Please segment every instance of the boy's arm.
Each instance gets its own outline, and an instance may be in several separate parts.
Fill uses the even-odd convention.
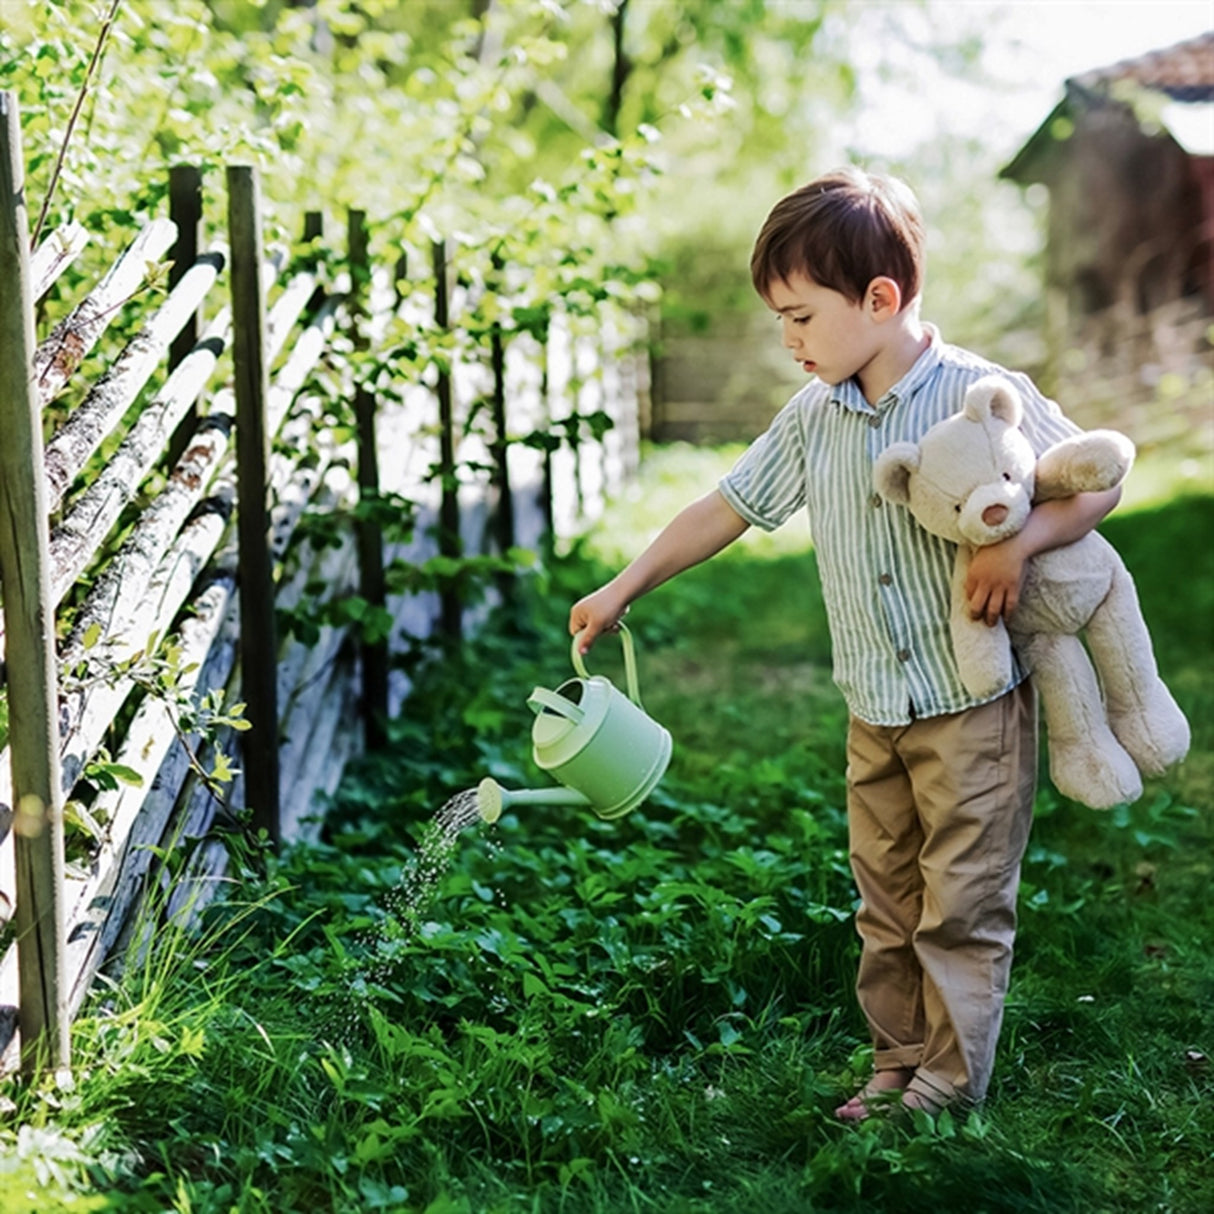
[[[1117,505],[1121,495],[1120,487],[1099,492],[1083,493],[1036,504],[1020,532],[1004,541],[976,550],[966,580],[965,591],[972,618],[983,619],[992,626],[1000,619],[1009,617],[1017,605],[1027,563],[1034,555],[1074,542],[1089,533]]]
[[[743,534],[750,526],[729,504],[719,490],[714,490],[682,510],[637,558],[606,585],[575,603],[570,613],[569,628],[571,634],[585,633],[579,647],[584,654],[601,632],[614,629],[633,601],[676,575],[716,554]]]

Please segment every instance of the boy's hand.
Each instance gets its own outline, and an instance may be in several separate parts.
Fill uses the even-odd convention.
[[[628,603],[612,592],[612,587],[608,585],[578,601],[571,609],[569,620],[569,631],[571,635],[583,634],[579,647],[581,653],[585,655],[601,632],[617,630],[620,621],[628,610]]]
[[[1019,600],[1028,558],[1023,551],[1016,535],[1006,540],[976,550],[973,554],[965,584],[965,593],[971,617],[993,627],[1001,618],[1008,619],[1014,611]]]
[[[1001,542],[974,551],[966,579],[965,594],[972,618],[994,626],[1000,618],[1007,619],[1015,609],[1019,600],[1028,563],[1032,556],[1078,541],[1090,532],[1117,504],[1121,491],[1119,486],[1109,490],[1079,494],[1034,505],[1024,526],[1017,534]]]
[[[716,489],[685,507],[626,569],[600,589],[580,600],[570,610],[569,629],[572,635],[583,633],[578,650],[584,655],[602,632],[616,630],[630,603],[690,567],[712,556],[744,533],[749,525]]]

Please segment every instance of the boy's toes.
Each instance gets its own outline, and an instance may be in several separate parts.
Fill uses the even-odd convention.
[[[896,1103],[903,1090],[911,1080],[914,1074],[913,1068],[894,1068],[875,1072],[869,1081],[860,1092],[835,1109],[835,1116],[845,1122],[858,1122],[868,1118],[875,1112]]]
[[[858,1122],[870,1116],[871,1112],[864,1098],[857,1094],[842,1105],[837,1107],[834,1111],[837,1118],[846,1122]]]

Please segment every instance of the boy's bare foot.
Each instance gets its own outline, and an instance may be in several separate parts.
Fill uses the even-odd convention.
[[[904,1103],[907,1095],[904,1091],[914,1075],[914,1068],[894,1068],[876,1071],[862,1090],[834,1111],[837,1118],[847,1122],[858,1122],[870,1117],[877,1108],[894,1103],[895,1094],[900,1094]]]

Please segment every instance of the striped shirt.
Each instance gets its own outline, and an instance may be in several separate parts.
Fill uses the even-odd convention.
[[[933,424],[961,410],[966,389],[983,375],[1000,372],[1016,384],[1024,403],[1023,431],[1037,453],[1080,430],[1022,374],[1009,372],[969,352],[942,342],[935,328],[926,326],[931,342],[904,377],[871,406],[854,378],[832,387],[815,378],[789,401],[719,484],[724,498],[748,523],[773,531],[802,507],[807,507],[831,634],[835,680],[853,714],[875,725],[902,725],[916,718],[955,712],[982,703],[964,691],[954,659],[948,621],[955,545],[925,532],[904,507],[888,504],[875,493],[871,474],[875,460],[892,442],[917,441]],[[1024,670],[1016,663],[1011,680],[991,700],[1023,680]]]

